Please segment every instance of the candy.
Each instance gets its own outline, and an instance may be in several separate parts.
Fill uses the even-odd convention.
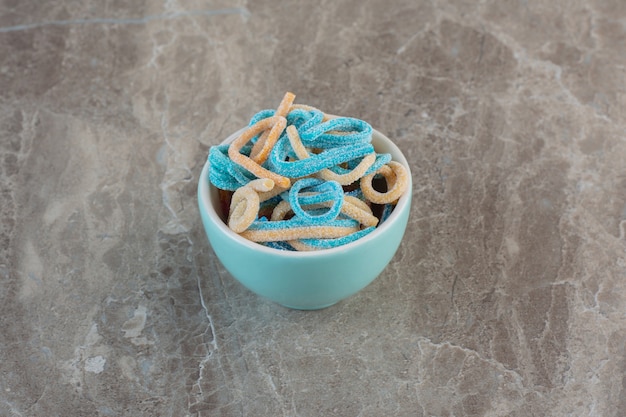
[[[360,230],[345,236],[334,238],[313,239],[309,238],[298,240],[289,241],[288,243],[297,250],[302,251],[328,249],[344,245],[357,240],[372,232],[376,228],[372,227],[368,227],[368,228]]]
[[[251,152],[250,157],[252,160],[258,164],[262,164],[267,158],[270,151],[278,139],[278,135],[270,136],[271,131],[266,131],[254,145]],[[286,117],[289,110],[295,98],[294,93],[287,92],[280,104],[274,116]]]
[[[375,152],[373,152],[363,157],[363,158],[355,168],[342,174],[338,174],[328,169],[322,169],[317,172],[316,175],[321,178],[328,181],[335,181],[342,185],[349,185],[361,178],[376,160],[376,156]],[[292,148],[300,160],[304,160],[311,157],[306,148],[301,141],[300,136],[297,130],[294,126],[288,126],[286,130],[289,141]]]
[[[232,197],[228,221],[228,226],[236,233],[240,233],[246,230],[255,220],[258,214],[260,204],[258,194],[250,187],[244,186],[235,191]]]
[[[247,239],[257,242],[278,241],[288,241],[300,239],[315,238],[319,239],[324,238],[336,238],[346,236],[359,230],[358,223],[346,220],[337,220],[330,222],[326,225],[311,225],[301,221],[290,219],[291,220],[273,221],[257,221],[253,223],[251,227],[239,234]]]
[[[327,182],[313,178],[307,178],[295,182],[289,192],[288,199],[292,210],[297,217],[308,220],[314,224],[321,225],[327,222],[335,219],[341,210],[343,202],[343,190],[339,183],[331,181]],[[329,210],[322,214],[314,215],[302,208],[301,201],[305,204],[316,204],[326,202],[333,202]],[[312,195],[307,195],[300,197],[299,190],[308,188],[315,193]]]
[[[378,225],[379,219],[373,215],[371,210],[367,204],[357,198],[345,194],[343,203],[341,207],[341,213],[357,221],[361,224],[367,227]],[[274,207],[271,216],[271,221],[283,220],[289,212],[293,212],[291,205],[288,200],[283,200]],[[329,202],[315,204],[304,206],[304,209],[313,209],[330,206]]]
[[[375,173],[370,174],[362,178],[360,183],[363,194],[368,200],[376,204],[383,204],[392,203],[398,200],[407,188],[408,184],[408,173],[402,164],[391,160],[387,165],[385,165]],[[377,173],[382,174],[387,183],[388,191],[383,193],[374,189],[372,185],[372,180]]]
[[[387,154],[377,154],[371,143],[372,127],[364,121],[352,118],[330,116],[311,106],[294,103],[295,95],[286,93],[276,110],[262,110],[252,117],[247,128],[229,145],[219,145],[211,148],[209,154],[209,181],[220,190],[220,203],[227,214],[226,222],[232,231],[247,239],[277,250],[318,250],[334,248],[353,242],[369,234],[390,215],[396,202],[406,191],[409,181],[407,170]],[[387,184],[386,191],[375,189],[372,182],[381,176]]]
[[[228,149],[228,155],[232,161],[240,165],[259,178],[267,178],[272,179],[278,187],[289,188],[291,182],[289,178],[275,173],[263,167],[248,157],[240,153],[240,149],[252,138],[259,133],[269,128],[270,132],[267,141],[276,141],[274,138],[280,136],[286,125],[286,119],[281,116],[274,116],[262,120],[247,129],[236,139],[231,144]]]
[[[271,190],[274,186],[274,182],[270,179],[258,179],[250,182],[245,186],[240,188],[235,191],[231,199],[228,223],[229,227],[236,233],[240,233],[246,230],[254,221],[257,217],[260,205],[260,200],[258,192],[266,192]]]

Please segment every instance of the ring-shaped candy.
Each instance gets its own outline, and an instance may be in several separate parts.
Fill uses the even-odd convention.
[[[391,161],[385,165],[378,171],[363,177],[360,182],[361,189],[366,199],[375,204],[386,204],[396,202],[406,190],[408,186],[408,174],[405,167],[397,161]],[[383,193],[374,189],[372,185],[372,180],[377,173],[384,176],[388,186],[388,191]]]
[[[376,154],[376,159],[373,163],[362,176],[368,175],[377,171],[384,165],[393,159],[390,154]],[[338,165],[333,167],[329,168],[329,170],[338,175],[345,175],[350,173],[355,167],[363,161],[355,160],[346,162],[347,168]]]
[[[232,197],[228,219],[228,226],[236,233],[240,233],[246,230],[253,223],[257,216],[259,211],[260,203],[258,193],[251,187],[245,186],[236,190]]]
[[[344,195],[344,201],[341,207],[341,213],[357,221],[367,227],[376,226],[379,222],[378,217],[374,216],[369,206],[363,201],[355,197],[348,195]],[[273,209],[270,220],[275,221],[283,220],[290,211],[292,211],[291,206],[288,200],[282,200]],[[332,203],[330,200],[322,203],[304,206],[308,210],[320,207],[330,207]]]
[[[391,155],[387,153],[383,154],[377,154],[376,156],[376,160],[368,169],[364,174],[364,176],[373,173],[377,171],[384,165],[385,165],[391,161],[392,159]]]
[[[321,225],[332,220],[336,219],[341,210],[343,203],[343,190],[340,184],[333,181],[325,182],[315,178],[306,178],[297,181],[293,184],[289,192],[288,200],[293,211],[296,217],[308,220],[313,224],[317,225]],[[333,201],[332,205],[325,213],[318,215],[313,215],[302,208],[301,201],[305,204],[313,204],[320,203],[324,201]],[[319,191],[318,195],[324,195],[324,199],[319,201],[312,199],[300,198],[299,194],[301,190],[308,188],[312,189],[315,191]]]
[[[291,207],[289,201],[287,200],[282,200],[275,206],[272,212],[270,219],[270,221],[277,221],[284,220],[287,214],[291,211]]]
[[[274,182],[270,179],[264,178],[251,181],[246,185],[237,189],[232,196],[228,220],[228,224],[231,229],[237,233],[240,233],[247,229],[254,221],[257,218],[260,206],[259,192],[268,192],[274,188]]]
[[[270,217],[270,221],[279,221],[284,220],[288,213],[293,211],[290,204],[288,200],[283,200],[274,206],[274,207]],[[328,202],[308,205],[304,207],[307,210],[317,210],[321,208],[328,208],[332,206],[333,201],[326,201]],[[342,206],[342,211],[345,204],[345,200]]]
[[[392,212],[394,207],[393,204],[386,204],[383,206],[383,210],[381,215],[380,222],[382,223],[388,219]]]
[[[335,200],[339,193],[333,190],[323,191],[320,190],[320,192],[310,191],[301,193],[298,197],[298,201],[300,205],[309,205],[322,204],[326,202]]]
[[[323,122],[324,114],[317,110],[312,110],[306,113],[309,113],[303,116],[303,123],[297,124],[292,124],[299,130],[307,131],[311,129],[315,126]]]
[[[344,191],[336,184],[332,184],[316,178],[309,177],[303,179],[308,180],[316,180],[320,182],[316,185],[312,185],[306,186],[307,190],[300,193],[298,196],[299,201],[301,205],[308,205],[321,203],[327,201],[333,200],[336,195]],[[289,200],[289,193],[282,193],[282,198]]]
[[[290,251],[294,251],[298,249],[296,249],[288,243],[283,241],[267,241],[263,242],[259,242],[259,243],[271,248],[279,250]]]
[[[248,126],[250,127],[262,120],[271,117],[275,116],[276,110],[272,109],[266,109],[260,111],[253,116],[250,121]]]
[[[255,191],[259,193],[264,192],[268,192],[270,191],[274,188],[275,184],[271,179],[266,178],[262,178],[260,179],[256,179],[249,182],[246,186],[251,188]]]

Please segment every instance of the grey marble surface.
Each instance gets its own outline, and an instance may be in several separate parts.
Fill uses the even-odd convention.
[[[626,412],[626,6],[622,0],[344,1],[303,2],[255,1],[67,1],[2,0],[0,12],[0,416],[625,416]],[[295,93],[298,100],[334,113],[363,118],[397,142],[411,163],[414,181],[412,214],[403,244],[384,273],[362,292],[327,309],[311,312],[289,310],[251,294],[232,279],[215,258],[201,227],[195,197],[198,176],[209,147],[244,125],[258,109],[275,107],[287,90]]]

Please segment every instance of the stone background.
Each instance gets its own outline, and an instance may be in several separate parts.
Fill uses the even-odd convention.
[[[1,0],[0,11],[0,416],[15,416],[625,416],[626,406],[626,5],[623,0],[276,1],[122,0]],[[364,291],[328,309],[314,312],[292,311],[254,296],[233,280],[215,258],[202,229],[195,199],[198,177],[209,148],[243,125],[259,109],[276,107],[286,90],[296,93],[297,100],[333,113],[363,118],[397,142],[412,164],[414,204],[405,240],[386,271]]]

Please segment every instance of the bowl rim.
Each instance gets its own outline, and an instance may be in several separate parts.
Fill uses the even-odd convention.
[[[331,256],[352,250],[375,239],[393,226],[400,218],[402,212],[410,209],[412,194],[412,176],[409,164],[400,148],[390,139],[378,130],[372,129],[372,142],[377,135],[377,140],[381,140],[389,150],[387,152],[392,154],[392,159],[402,164],[407,170],[409,180],[408,189],[400,198],[394,209],[388,218],[372,232],[361,238],[341,246],[326,249],[307,251],[290,251],[271,248],[244,238],[231,230],[218,213],[211,199],[211,188],[218,190],[210,182],[208,177],[210,164],[208,158],[203,167],[198,182],[198,188],[199,210],[203,210],[203,205],[209,219],[213,222],[223,235],[238,244],[252,250],[274,256],[282,256],[294,258]],[[247,127],[244,127],[233,133],[221,142],[220,145],[226,144],[235,140]]]

